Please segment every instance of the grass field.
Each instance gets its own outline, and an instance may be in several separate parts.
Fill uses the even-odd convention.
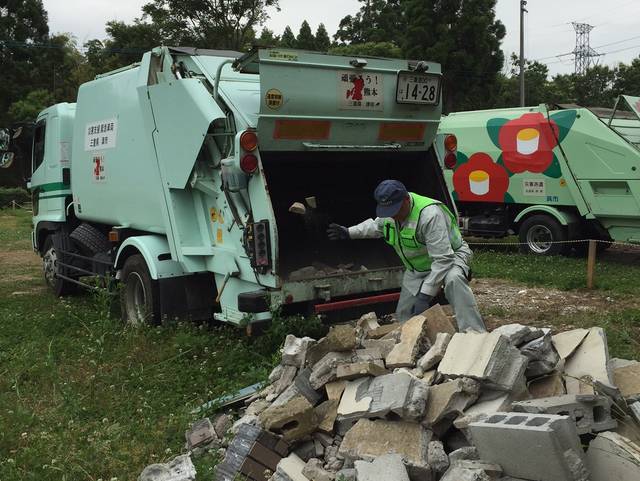
[[[0,266],[3,274],[0,286],[0,481],[47,480],[134,480],[146,464],[168,460],[184,450],[184,432],[190,423],[201,416],[191,414],[192,409],[213,398],[264,379],[276,360],[277,349],[287,331],[299,334],[305,329],[310,336],[318,336],[320,325],[309,326],[297,319],[279,320],[268,334],[258,339],[248,339],[234,329],[217,326],[176,323],[156,327],[130,328],[110,314],[110,300],[107,296],[84,294],[61,300],[55,298],[45,289],[41,280],[39,259],[30,252],[30,216],[22,212],[0,211]],[[630,303],[640,292],[637,281],[640,267],[617,262],[602,261],[598,267],[598,289],[626,302],[625,308],[591,315],[577,315],[570,321],[575,325],[602,325],[607,329],[613,355],[640,357],[638,348],[640,311]],[[505,278],[527,284],[571,289],[584,286],[584,260],[565,258],[532,258],[513,253],[478,250],[473,268],[479,277]],[[198,480],[212,479],[213,456],[197,459]]]

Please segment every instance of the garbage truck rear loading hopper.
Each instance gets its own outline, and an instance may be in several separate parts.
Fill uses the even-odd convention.
[[[342,57],[293,50],[261,49],[245,54],[163,46],[145,54],[141,63],[100,76],[80,87],[76,104],[57,104],[40,113],[34,132],[33,172],[30,184],[35,198],[33,247],[44,257],[45,277],[59,295],[69,291],[87,275],[102,274],[122,281],[123,315],[133,323],[169,317],[215,318],[233,323],[269,320],[271,306],[284,304],[301,311],[320,311],[393,299],[400,285],[402,267],[392,251],[379,241],[329,242],[324,231],[329,221],[349,225],[374,215],[373,189],[384,178],[399,178],[413,191],[452,203],[431,145],[440,119],[440,65],[402,60]]]

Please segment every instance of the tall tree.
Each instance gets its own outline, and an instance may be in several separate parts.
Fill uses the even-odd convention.
[[[368,42],[364,43],[343,45],[335,45],[328,51],[333,54],[350,56],[361,55],[379,57],[398,58],[402,57],[402,49],[392,42]]]
[[[278,0],[154,0],[143,7],[143,12],[150,17],[153,23],[160,28],[160,32],[164,38],[169,38],[182,44],[187,43],[202,47],[223,49],[227,48],[240,50],[248,46],[255,36],[254,29],[263,24],[268,18],[267,7],[274,7],[279,10]]]
[[[632,61],[629,65],[620,63],[616,72],[616,77],[613,89],[616,95],[625,94],[627,95],[640,96],[640,56]]]
[[[297,48],[308,50],[315,50],[315,38],[308,22],[304,20],[301,25],[298,35],[296,38],[296,44]]]
[[[257,43],[261,46],[267,47],[278,46],[279,44],[279,37],[275,36],[273,31],[267,28],[263,28],[260,35],[257,39]]]
[[[320,23],[316,31],[315,38],[315,49],[319,51],[324,52],[328,51],[331,46],[331,41],[325,26],[323,23]]]
[[[525,96],[527,105],[537,105],[549,101],[549,93],[550,87],[548,79],[548,66],[534,61],[525,61]],[[519,71],[519,58],[513,52],[510,59],[511,67],[509,76],[498,74],[499,92],[495,100],[495,107],[514,107],[519,105],[520,96]]]
[[[292,48],[296,48],[297,44],[295,35],[289,26],[287,25],[280,39],[280,43],[283,47]]]
[[[405,27],[403,8],[403,0],[358,0],[361,5],[360,10],[354,15],[348,15],[341,20],[337,32],[334,36],[335,40],[343,44],[374,42],[387,42],[397,40],[398,33],[403,31]]]
[[[403,37],[403,50],[405,55],[410,58],[436,61],[442,64],[444,84],[444,111],[484,108],[490,106],[490,99],[495,97],[499,86],[498,75],[504,62],[504,56],[499,46],[506,33],[504,25],[495,18],[495,10],[496,0],[404,0],[407,25],[406,33]]]
[[[593,107],[613,107],[614,100],[616,95],[613,90],[616,72],[607,66],[596,66],[587,70],[584,75],[579,76],[575,76],[574,81],[575,94],[577,103],[584,106]]]

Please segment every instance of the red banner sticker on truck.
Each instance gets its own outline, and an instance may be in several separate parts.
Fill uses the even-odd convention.
[[[106,182],[106,173],[104,156],[100,154],[95,154],[97,155],[93,155],[93,181],[97,183],[102,183]]]
[[[278,119],[275,123],[273,138],[283,140],[325,140],[330,137],[331,121],[311,120],[288,120]]]
[[[337,72],[338,78],[338,100],[339,108],[345,110],[383,111],[383,102],[384,95],[383,86],[383,75],[380,73],[373,73],[365,72],[357,73],[346,71]]]

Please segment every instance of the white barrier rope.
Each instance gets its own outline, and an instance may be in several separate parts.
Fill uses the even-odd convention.
[[[554,241],[544,241],[539,243],[550,244],[569,244],[588,243],[591,241],[611,245],[617,245],[638,248],[640,248],[640,244],[616,241],[609,241],[598,239],[580,239],[576,240]],[[510,242],[466,242],[470,246],[512,246],[529,245],[528,242]]]

